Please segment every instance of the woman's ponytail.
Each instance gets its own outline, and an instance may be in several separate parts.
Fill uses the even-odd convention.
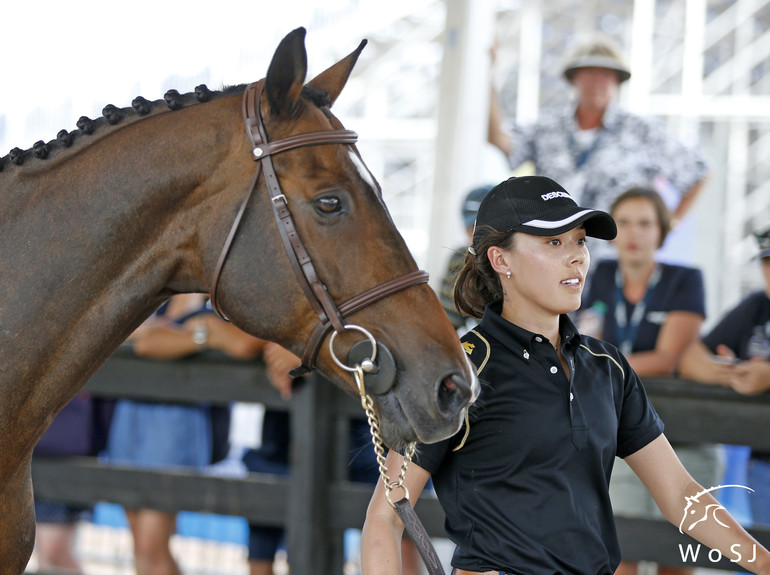
[[[453,293],[455,306],[460,314],[478,319],[482,317],[486,304],[503,299],[503,292],[498,273],[493,268],[487,256],[488,249],[493,246],[497,246],[507,251],[513,247],[515,232],[499,232],[491,230],[475,242],[479,245],[473,245],[473,253],[469,250],[466,254],[463,265],[458,274]]]

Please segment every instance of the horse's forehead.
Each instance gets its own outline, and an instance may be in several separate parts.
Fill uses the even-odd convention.
[[[351,148],[348,149],[348,154],[354,167],[357,171],[359,176],[371,189],[376,190],[377,188],[377,184],[373,176],[358,154]]]

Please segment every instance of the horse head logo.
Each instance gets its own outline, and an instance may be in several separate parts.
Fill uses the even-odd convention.
[[[684,509],[682,520],[680,521],[679,528],[680,533],[683,533],[682,527],[689,516],[695,516],[698,511],[694,507],[695,503],[700,503],[700,497],[710,492],[725,488],[732,487],[745,489],[753,493],[754,489],[741,485],[721,485],[708,488],[691,497],[685,497],[686,505]],[[723,510],[727,513],[726,509],[721,504],[713,503],[706,506],[701,517],[696,519],[687,527],[687,531],[691,531],[696,525],[707,520],[710,514],[717,523],[726,528],[730,527],[726,524],[721,522],[717,514],[719,511]]]

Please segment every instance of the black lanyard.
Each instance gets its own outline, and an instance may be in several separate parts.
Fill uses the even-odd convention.
[[[617,328],[617,345],[624,355],[629,355],[632,351],[633,346],[640,323],[644,318],[651,295],[659,280],[662,272],[661,266],[657,263],[648,283],[644,298],[634,306],[629,318],[629,303],[625,297],[623,291],[623,279],[619,265],[615,275],[615,317]]]

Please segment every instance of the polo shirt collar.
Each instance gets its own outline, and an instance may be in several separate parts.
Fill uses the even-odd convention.
[[[543,335],[531,332],[507,320],[502,317],[502,301],[497,301],[487,305],[480,324],[482,328],[492,333],[497,340],[516,355],[521,355],[534,349],[538,337],[542,341],[547,339]],[[566,314],[560,315],[559,328],[562,344],[562,349],[572,351],[579,346],[581,337],[574,324]]]

